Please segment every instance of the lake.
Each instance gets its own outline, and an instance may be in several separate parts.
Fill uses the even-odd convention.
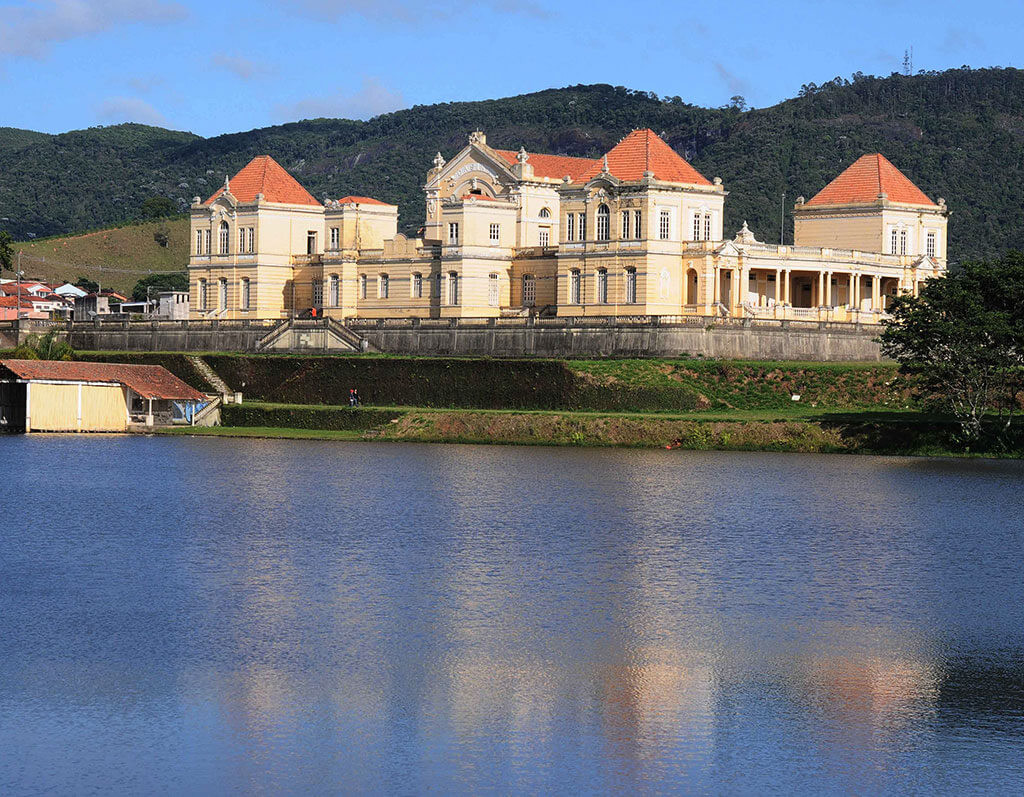
[[[0,437],[0,793],[225,793],[766,792],[1020,791],[1024,782],[1024,463],[1005,461],[176,438],[35,435]]]

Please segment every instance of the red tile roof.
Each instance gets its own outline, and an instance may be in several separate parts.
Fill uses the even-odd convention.
[[[587,158],[542,154],[528,153],[528,163],[533,167],[535,176],[560,180],[569,175],[573,182],[578,182],[583,176],[597,161]],[[518,153],[514,151],[500,150],[493,150],[511,166],[517,163]]]
[[[621,180],[634,182],[643,178],[645,172],[652,172],[655,178],[662,181],[700,185],[712,185],[709,181],[676,152],[662,139],[650,129],[633,130],[606,154],[610,174]],[[588,180],[602,173],[604,159],[600,159],[582,176]]]
[[[908,204],[934,206],[933,202],[897,168],[881,154],[875,153],[862,156],[805,204],[809,206],[856,204],[872,204],[877,202],[879,193],[885,193],[889,201]]]
[[[13,295],[11,296],[0,296],[0,307],[8,307],[13,308],[18,306],[18,297]],[[23,295],[21,298],[21,309],[31,309],[35,307],[30,296]]]
[[[368,204],[394,207],[393,203],[387,203],[370,197],[349,195],[338,199],[337,202],[341,204]]]
[[[269,202],[297,205],[317,206],[321,204],[269,155],[262,155],[254,158],[230,180],[230,192],[240,203],[253,203],[258,194],[263,194],[264,199]],[[225,191],[222,187],[203,204],[210,204]]]
[[[47,380],[81,382],[95,382],[125,385],[144,398],[201,401],[207,399],[204,395],[179,379],[162,366],[62,361],[4,359],[0,364],[19,378],[27,380]]]

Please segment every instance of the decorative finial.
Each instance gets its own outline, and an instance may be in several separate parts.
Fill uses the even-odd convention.
[[[434,167],[439,170],[444,166],[446,162],[439,150],[433,160]]]
[[[227,193],[230,191],[229,178],[226,174],[224,184],[224,192]]]
[[[529,158],[529,156],[524,147],[521,147],[517,155],[517,162],[521,164],[526,164]]]
[[[607,154],[603,155],[602,168],[602,174],[609,174],[610,172]]]

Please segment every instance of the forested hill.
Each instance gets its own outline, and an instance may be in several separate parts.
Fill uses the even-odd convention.
[[[0,127],[0,219],[19,238],[59,234],[121,222],[139,216],[141,203],[150,196],[167,196],[184,207],[195,194],[205,197],[256,154],[270,153],[318,197],[367,194],[400,204],[402,227],[413,230],[423,219],[422,182],[436,150],[451,158],[473,129],[483,129],[494,147],[597,157],[633,128],[650,126],[708,177],[721,176],[728,191],[726,229],[729,235],[746,220],[763,240],[778,241],[782,190],[789,208],[798,195],[809,197],[864,152],[881,151],[933,198],[945,197],[951,209],[951,260],[976,257],[1023,245],[1018,234],[1024,194],[1024,72],[1014,69],[960,70],[883,78],[856,76],[801,88],[800,96],[768,108],[744,111],[738,108],[706,109],[687,104],[679,97],[665,98],[608,85],[576,86],[498,100],[419,106],[365,121],[312,120],[210,138],[133,124],[47,135]],[[787,216],[787,241],[791,238],[792,220]]]

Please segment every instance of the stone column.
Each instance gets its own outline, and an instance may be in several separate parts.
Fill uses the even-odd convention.
[[[825,294],[824,284],[825,278],[825,272],[819,272],[818,281],[818,290],[816,300],[816,306],[820,307],[825,304],[824,298]]]
[[[833,303],[831,284],[832,280],[832,272],[830,271],[825,273],[825,306],[831,307]]]
[[[742,302],[740,286],[742,270],[738,267],[731,271],[731,294],[730,299],[732,308],[739,308]]]
[[[747,267],[743,267],[740,273],[740,288],[738,304],[742,304],[746,299],[749,288],[750,269]]]
[[[777,305],[782,303],[782,269],[775,269],[775,276],[774,303]]]
[[[783,301],[788,304],[790,303],[790,296],[791,288],[790,284],[791,278],[791,272],[788,268],[783,271]]]
[[[721,298],[721,273],[717,266],[713,266],[712,269],[713,282],[712,289],[712,304],[716,305],[720,304]]]
[[[876,274],[877,275],[872,275],[872,310],[877,311],[881,309],[880,304],[880,276]]]

